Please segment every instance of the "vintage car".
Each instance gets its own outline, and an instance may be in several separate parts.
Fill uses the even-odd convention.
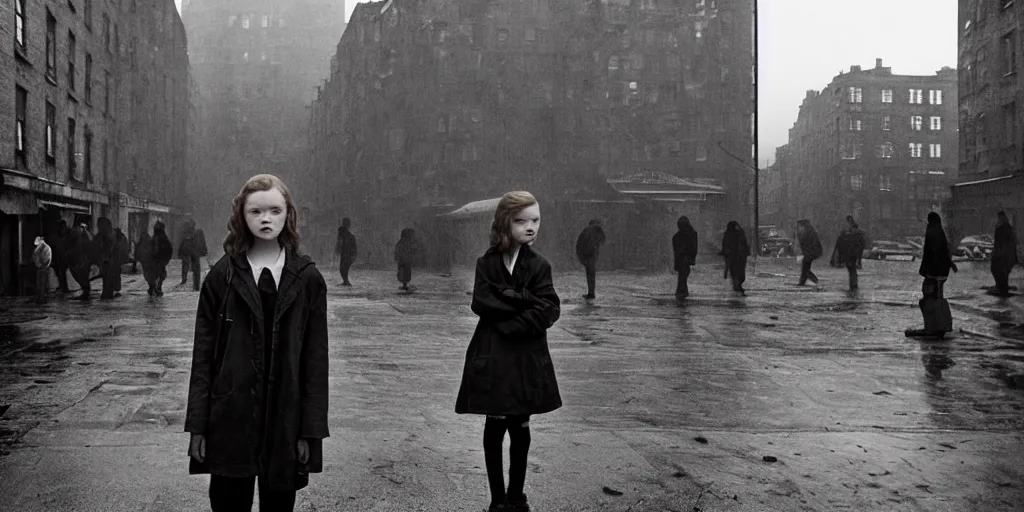
[[[988,235],[971,235],[965,237],[961,240],[953,254],[955,256],[972,260],[990,260],[994,245],[992,237]]]
[[[881,240],[873,242],[867,251],[865,256],[870,259],[884,260],[916,261],[921,255],[921,251],[911,243]]]

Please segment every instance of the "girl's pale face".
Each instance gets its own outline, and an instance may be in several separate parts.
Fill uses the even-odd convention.
[[[538,203],[518,211],[511,220],[511,234],[514,241],[521,245],[525,245],[533,243],[536,239],[540,224],[540,211]]]
[[[269,241],[276,240],[284,228],[287,217],[287,203],[281,191],[275,188],[265,191],[253,192],[247,197],[244,210],[246,222],[250,231],[256,238]]]

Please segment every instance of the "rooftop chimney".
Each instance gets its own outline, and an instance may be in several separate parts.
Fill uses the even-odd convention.
[[[876,58],[876,63],[875,68],[878,69],[883,67],[883,60],[880,58]]]
[[[850,67],[850,71],[853,72],[861,71],[861,66],[859,65],[853,65]]]

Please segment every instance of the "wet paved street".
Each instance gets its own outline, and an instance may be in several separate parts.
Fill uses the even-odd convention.
[[[985,265],[963,264],[946,289],[958,331],[945,342],[904,338],[903,329],[919,326],[917,264],[865,261],[859,294],[846,293],[845,272],[821,267],[822,287],[793,287],[799,268],[793,260],[763,261],[749,271],[747,298],[732,296],[717,264],[697,266],[686,303],[673,300],[674,274],[599,273],[597,300],[584,304],[582,270],[556,272],[555,285],[563,300],[562,318],[548,334],[565,407],[532,420],[533,439],[526,491],[536,510],[692,511],[803,510],[1019,510],[1024,500],[1024,390],[1015,387],[1014,376],[1024,373],[1024,298],[997,299],[979,289],[991,282]],[[138,276],[128,276],[127,295],[113,301],[58,301],[39,307],[17,299],[0,303],[0,321],[23,320],[0,349],[0,510],[160,511],[205,509],[207,477],[187,476],[187,434],[182,432],[196,293],[173,288],[161,299],[148,299]],[[341,288],[337,274],[327,270],[329,286],[331,338],[331,437],[325,441],[325,468],[300,495],[297,510],[412,511],[482,510],[488,501],[481,443],[482,418],[452,413],[465,350],[476,320],[469,307],[472,276],[467,270],[450,277],[416,273],[414,294],[398,292],[393,271],[354,271],[354,288]]]

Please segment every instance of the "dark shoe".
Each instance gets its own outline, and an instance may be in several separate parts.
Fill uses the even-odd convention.
[[[531,510],[529,505],[525,493],[518,498],[509,498],[506,502],[504,510],[511,512],[528,512]]]
[[[155,295],[159,297],[162,297],[164,294],[162,290],[163,289],[158,289],[155,291]]]
[[[486,510],[486,512],[504,512],[508,510],[506,504],[502,503],[492,503]]]
[[[89,301],[91,298],[89,294],[85,294],[83,293],[74,298],[74,300]]]
[[[596,298],[596,296],[592,294],[585,294],[581,297],[584,299],[588,300],[592,300]]]

